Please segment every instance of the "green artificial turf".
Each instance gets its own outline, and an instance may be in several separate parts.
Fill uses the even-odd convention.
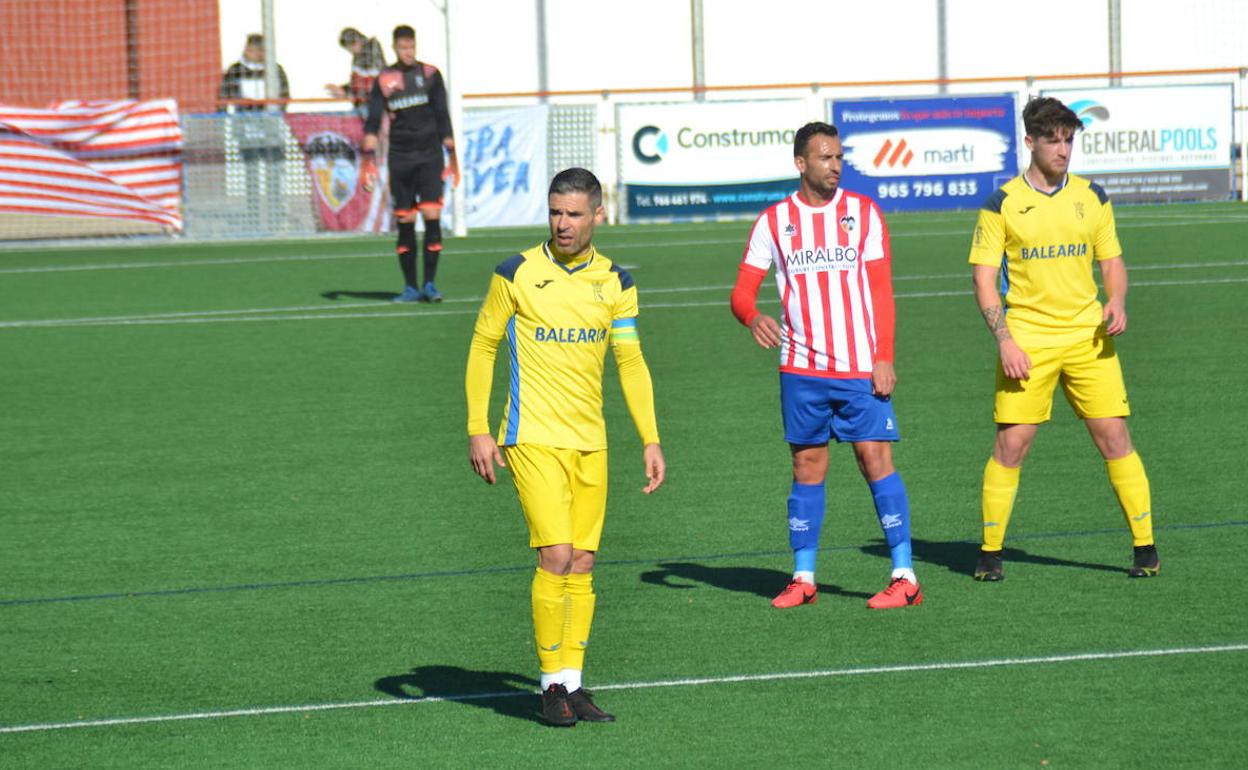
[[[727,766],[1001,767],[1238,766],[1246,750],[1244,682],[1248,680],[1248,618],[1235,597],[1237,571],[1248,543],[1243,477],[1243,285],[1248,282],[1248,209],[1222,205],[1119,208],[1119,228],[1130,271],[1129,330],[1119,344],[1134,412],[1131,431],[1151,477],[1162,576],[1129,581],[1130,541],[1095,448],[1060,397],[1025,467],[999,585],[973,583],[980,475],[990,447],[993,346],[972,300],[966,254],[973,212],[891,217],[898,324],[897,463],[910,491],[916,567],[926,598],[920,608],[869,613],[863,601],[887,581],[887,550],[848,448],[834,446],[816,605],[781,613],[768,606],[791,570],[785,523],[790,464],[780,428],[774,352],[759,350],[726,307],[749,223],[601,228],[598,246],[633,273],[640,290],[642,343],[652,372],[670,480],[656,495],[644,497],[640,447],[609,364],[605,402],[612,450],[611,501],[595,584],[599,599],[586,681],[619,722],[555,731],[538,723],[527,589],[533,562],[511,483],[484,486],[467,465],[462,376],[475,312],[495,263],[542,238],[541,229],[513,229],[448,240],[439,279],[446,303],[398,307],[386,301],[400,283],[388,240],[372,238],[263,243],[91,246],[0,253],[0,767],[524,767],[557,756],[598,766]],[[500,368],[491,415],[498,421],[504,379]],[[777,310],[769,279],[761,307]]]

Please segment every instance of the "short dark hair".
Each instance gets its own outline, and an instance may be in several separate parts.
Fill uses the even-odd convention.
[[[599,179],[591,172],[581,167],[573,167],[559,172],[552,180],[549,188],[548,195],[582,193],[587,195],[592,209],[597,209],[602,203],[602,189]]]
[[[264,47],[265,43],[263,34],[258,33],[252,33],[247,36],[245,46],[253,46]]]
[[[406,39],[410,39],[415,40],[416,36],[414,28],[405,24],[396,26],[393,31],[393,40]]]
[[[824,135],[834,139],[840,135],[836,126],[815,120],[804,125],[795,133],[794,148],[794,157],[804,156],[808,144],[811,138],[817,135]]]
[[[1027,102],[1022,112],[1025,133],[1032,137],[1053,137],[1058,128],[1069,128],[1073,133],[1083,129],[1083,124],[1079,117],[1061,101],[1052,97],[1036,97]]]
[[[357,29],[352,27],[345,27],[340,33],[338,40],[339,44],[342,48],[348,48],[356,42],[366,39],[363,33]]]

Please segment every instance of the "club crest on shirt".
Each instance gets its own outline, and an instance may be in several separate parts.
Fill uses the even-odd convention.
[[[605,282],[594,281],[596,282],[591,282],[591,284],[595,299],[600,302],[605,302],[604,290]]]
[[[848,234],[854,230],[856,226],[856,218],[850,215],[846,215],[839,219],[839,225],[842,230],[843,231]]]
[[[1084,206],[1083,202],[1075,202],[1074,207],[1076,218],[1082,220],[1084,217]]]
[[[786,236],[794,236],[797,232],[797,228],[795,224],[789,223],[784,227],[783,234]]]

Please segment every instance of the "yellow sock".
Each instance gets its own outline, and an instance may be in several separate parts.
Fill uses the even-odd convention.
[[[562,642],[567,609],[566,578],[537,567],[532,584],[532,610],[535,636],[540,670],[544,673],[558,673],[561,669]]]
[[[990,457],[984,470],[982,494],[983,542],[982,549],[986,551],[998,551],[1002,549],[1006,531],[1019,484],[1020,468],[1009,468],[998,463],[995,459]]]
[[[1131,532],[1134,546],[1153,545],[1154,541],[1152,530],[1151,497],[1149,482],[1139,455],[1133,451],[1128,456],[1106,461],[1106,467],[1110,482],[1116,494]]]
[[[593,619],[596,597],[592,590],[592,573],[573,573],[567,576],[566,591],[568,599],[568,609],[563,629],[562,668],[582,670],[584,666],[584,658]]]

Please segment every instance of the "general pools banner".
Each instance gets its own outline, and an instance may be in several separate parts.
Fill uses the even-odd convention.
[[[547,171],[548,105],[526,107],[465,110],[460,160],[465,188],[466,222],[469,228],[498,226],[542,224],[547,220]]]
[[[993,95],[851,100],[838,98],[831,106],[832,122],[838,127],[846,153],[841,186],[874,197],[885,211],[902,211],[977,208],[993,190],[1018,173],[1015,100],[1013,95]]]
[[[793,163],[792,145],[797,128],[819,116],[810,114],[810,108],[801,99],[743,103],[733,102],[626,105],[618,106],[620,181],[625,190],[626,216],[632,220],[756,214],[797,189],[797,172]]]
[[[1232,185],[1233,109],[1233,87],[1230,83],[1186,86],[1132,87],[1046,91],[1042,94],[1059,98],[1079,116],[1085,127],[1077,136],[1070,171],[1088,177],[1103,187],[1113,199],[1126,201],[1205,200],[1230,198]]]

